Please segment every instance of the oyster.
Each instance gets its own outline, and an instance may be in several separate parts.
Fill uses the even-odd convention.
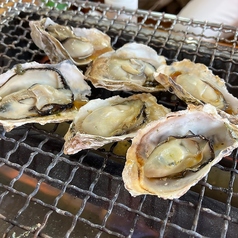
[[[78,113],[65,136],[64,154],[74,154],[81,150],[91,148],[96,149],[108,143],[133,138],[137,130],[141,128],[151,121],[155,120],[166,115],[170,110],[161,105],[157,104],[156,98],[150,94],[136,94],[138,95],[133,95],[127,98],[123,98],[119,96],[115,96],[104,100],[100,99],[91,100],[85,105],[79,109]]]
[[[159,67],[154,75],[156,80],[161,84],[169,91],[175,94],[181,99],[188,103],[201,104],[208,103],[225,112],[229,114],[234,115],[238,113],[238,99],[228,92],[224,80],[213,74],[205,65],[198,63],[191,62],[190,60],[185,59],[179,62],[175,62],[169,66],[163,66]]]
[[[110,37],[102,32],[94,28],[89,29],[83,28],[72,28],[74,27],[60,25],[56,23],[49,18],[45,18],[39,21],[30,21],[29,25],[31,29],[31,36],[35,44],[46,53],[52,63],[58,63],[64,60],[69,59],[73,61],[77,65],[86,65],[94,59],[99,55],[108,51],[112,50]]]
[[[125,165],[122,176],[126,189],[134,196],[145,194],[157,195],[159,197],[166,199],[178,198],[187,192],[190,187],[194,185],[208,173],[213,165],[217,163],[225,156],[229,155],[234,149],[238,147],[238,129],[236,125],[230,123],[229,120],[222,118],[217,112],[216,108],[209,104],[203,106],[189,105],[188,109],[170,113],[166,117],[150,123],[139,131],[132,140],[132,144],[127,152]]]
[[[85,74],[86,78],[92,82],[95,87],[100,87],[105,88],[112,91],[117,90],[129,91],[146,92],[153,92],[158,91],[165,90],[163,86],[162,86],[155,80],[153,75],[157,68],[162,65],[167,65],[164,57],[158,55],[156,51],[148,46],[142,44],[136,43],[127,43],[117,50],[105,53],[101,55],[93,61],[87,70]]]
[[[83,101],[88,101],[87,96],[91,95],[91,89],[86,82],[83,75],[71,61],[64,61],[59,64],[52,65],[50,64],[41,64],[34,62],[16,65],[10,70],[0,75],[0,123],[4,126],[6,130],[10,130],[16,126],[19,126],[26,123],[38,122],[42,124],[45,124],[49,122],[59,122],[72,120],[74,118],[76,111],[75,104],[83,104]]]

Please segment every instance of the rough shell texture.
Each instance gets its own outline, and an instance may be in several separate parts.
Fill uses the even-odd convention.
[[[188,191],[190,187],[194,185],[208,173],[213,165],[217,163],[225,156],[229,155],[238,145],[237,137],[238,135],[238,130],[236,126],[229,123],[229,121],[220,117],[217,113],[216,109],[212,106],[207,104],[203,107],[190,106],[187,110],[180,111],[168,114],[167,117],[157,121],[152,122],[138,132],[132,141],[132,146],[127,150],[126,163],[123,172],[123,179],[126,189],[134,196],[145,194],[157,195],[159,197],[166,199],[171,199],[180,197]],[[158,179],[159,178],[147,178],[144,173],[143,165],[158,143],[165,140],[170,136],[185,136],[189,131],[195,134],[203,135],[214,142],[215,158],[203,167],[197,172],[187,172],[182,178],[172,178],[166,177]]]
[[[223,101],[224,107],[220,109],[231,115],[236,115],[238,112],[238,99],[228,92],[224,80],[215,75],[203,64],[191,62],[190,60],[185,59],[179,62],[175,62],[171,65],[166,65],[159,67],[154,75],[156,80],[161,84],[169,91],[175,94],[182,100],[183,100],[187,103],[193,103],[198,105],[206,103],[209,103],[218,108],[218,105],[220,105],[219,100]],[[201,98],[196,97],[194,93],[191,91],[194,87],[197,94],[198,92],[199,85],[195,84],[195,79],[201,80],[201,90],[200,94]],[[176,82],[181,78],[183,78],[185,84],[190,85],[187,90]],[[212,95],[212,92],[214,96],[212,100],[208,95]],[[213,93],[210,89],[214,89]],[[207,93],[204,91],[207,90]]]
[[[83,75],[71,61],[66,60],[58,64],[40,64],[36,62],[32,62],[28,63],[15,65],[14,67],[1,75],[0,76],[0,87],[8,82],[12,79],[14,75],[20,75],[20,81],[21,79],[20,85],[25,84],[21,81],[24,80],[24,72],[27,68],[29,70],[33,68],[36,69],[42,69],[47,68],[46,73],[51,69],[55,70],[60,73],[63,77],[67,85],[72,92],[74,97],[73,100],[80,102],[81,101],[88,101],[87,96],[91,95],[91,89],[84,79]],[[76,114],[77,110],[72,108],[69,108],[58,113],[54,115],[40,116],[29,118],[11,120],[7,119],[1,119],[0,124],[8,131],[9,131],[16,127],[23,125],[27,123],[37,123],[44,124],[54,122],[72,121]],[[38,83],[36,77],[34,80],[28,79],[33,84],[37,83],[48,84],[43,78],[40,78]],[[28,82],[25,87],[30,87]],[[14,83],[13,86],[15,86],[19,83]]]
[[[110,37],[102,32],[94,28],[86,29],[88,28],[75,28],[71,27],[73,34],[77,37],[81,37],[85,39],[92,45],[93,49],[93,53],[87,57],[81,58],[78,60],[74,59],[61,43],[60,41],[46,31],[46,28],[50,25],[59,25],[53,21],[49,18],[45,18],[39,21],[30,21],[29,25],[31,29],[31,36],[34,42],[38,47],[44,51],[51,61],[51,63],[58,63],[64,60],[69,59],[73,61],[77,65],[85,65],[92,61],[99,55],[108,51],[112,50]],[[72,49],[72,53],[76,50]]]
[[[148,92],[165,91],[164,87],[157,83],[154,79],[152,74],[149,80],[142,76],[143,72],[137,75],[132,72],[124,71],[124,75],[123,79],[119,72],[122,70],[122,66],[115,64],[112,69],[110,69],[112,62],[117,60],[140,61],[140,64],[144,62],[155,70],[162,65],[166,65],[166,61],[164,57],[158,55],[156,51],[148,46],[142,44],[134,43],[127,43],[117,50],[103,54],[97,58],[92,62],[90,66],[87,70],[85,74],[86,78],[92,82],[95,87],[100,87],[105,88],[112,91],[117,90],[129,91],[142,92]],[[112,70],[116,73],[113,75]]]
[[[44,116],[40,117],[35,117],[22,119],[14,120],[6,120],[0,119],[0,123],[4,128],[6,131],[10,131],[15,128],[27,124],[33,123],[37,123],[41,125],[45,125],[48,123],[59,123],[68,121],[72,121],[75,117],[78,111],[78,110],[73,109],[69,109],[67,110],[57,114]]]
[[[96,149],[104,145],[112,142],[124,140],[133,138],[138,128],[129,132],[125,133],[121,135],[107,136],[95,135],[86,133],[82,128],[82,125],[86,117],[96,110],[101,110],[105,107],[107,107],[116,103],[123,103],[127,101],[136,100],[141,100],[143,103],[145,108],[143,113],[147,114],[146,115],[146,120],[140,127],[144,126],[151,121],[156,120],[161,117],[165,116],[170,110],[159,104],[157,104],[156,98],[150,94],[138,94],[126,98],[122,98],[119,96],[115,96],[104,100],[102,99],[97,99],[89,101],[86,105],[80,108],[78,113],[65,136],[65,140],[64,151],[65,154],[72,154],[76,153],[81,150],[91,148]],[[100,118],[96,117],[95,120],[95,128],[98,122],[103,123],[104,118]],[[112,122],[117,121],[117,118],[114,116],[110,121]],[[107,127],[107,123],[105,126]]]

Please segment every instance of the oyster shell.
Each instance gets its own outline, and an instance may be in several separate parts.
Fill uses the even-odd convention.
[[[112,91],[119,90],[127,91],[146,92],[154,92],[164,90],[166,90],[155,80],[153,75],[157,68],[162,65],[167,65],[164,56],[159,56],[155,50],[146,45],[141,44],[137,43],[127,43],[117,50],[115,51],[108,52],[99,56],[99,57],[94,60],[88,68],[85,74],[86,78],[92,82],[95,87],[100,87],[105,88]]]
[[[83,101],[88,101],[87,96],[91,95],[91,89],[86,82],[83,75],[71,61],[64,61],[59,64],[40,64],[36,62],[15,65],[12,69],[0,75],[0,122],[4,127],[8,131],[15,127],[28,123],[37,122],[41,124],[45,124],[51,122],[57,122],[68,121],[73,119],[77,111],[75,107],[76,104],[83,104]]]
[[[238,129],[236,125],[230,123],[229,120],[222,118],[217,112],[216,108],[209,104],[203,106],[199,106],[189,105],[188,109],[176,112],[170,113],[165,117],[159,120],[150,123],[139,131],[132,140],[132,144],[127,152],[125,165],[122,176],[126,189],[134,196],[145,194],[157,195],[159,197],[166,199],[178,198],[187,192],[190,187],[194,185],[208,173],[213,165],[219,162],[224,156],[228,156],[234,149],[238,147]]]
[[[213,74],[205,65],[198,63],[191,62],[190,60],[185,59],[181,61],[175,62],[169,66],[168,65],[159,67],[154,75],[156,80],[161,84],[169,91],[175,94],[181,99],[187,103],[201,104],[208,103],[225,112],[229,114],[234,115],[238,113],[238,99],[228,92],[224,80]]]
[[[104,100],[100,99],[91,100],[85,105],[79,109],[78,113],[65,136],[64,154],[74,154],[81,150],[91,148],[96,149],[108,143],[133,138],[137,130],[141,128],[151,121],[155,120],[166,115],[170,110],[161,105],[157,104],[156,98],[150,94],[136,94],[138,95],[133,95],[127,98],[123,98],[119,96],[115,96]]]
[[[86,65],[94,59],[99,55],[108,51],[112,50],[111,44],[111,40],[109,36],[100,31],[95,28],[88,29],[84,28],[75,28],[67,26],[63,26],[56,23],[49,18],[45,18],[39,21],[30,21],[29,23],[31,30],[31,36],[35,44],[46,53],[52,63],[58,63],[64,60],[69,59],[73,61],[77,65]]]

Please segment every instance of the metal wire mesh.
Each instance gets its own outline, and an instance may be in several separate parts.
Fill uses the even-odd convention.
[[[63,154],[63,136],[68,127],[68,123],[52,124],[46,126],[30,125],[17,128],[7,133],[1,127],[0,142],[0,234],[4,237],[159,237],[235,237],[238,226],[238,216],[237,153],[235,152],[215,166],[208,175],[181,198],[170,201],[151,196],[131,197],[124,187],[121,176],[125,160],[124,156],[129,142],[121,142],[119,152],[117,144],[112,144],[96,151],[86,150],[69,157]],[[1,74],[17,63],[23,63],[27,61],[33,61],[43,62],[45,54],[36,47],[30,37],[29,20],[36,20],[49,16],[55,21],[61,24],[87,28],[96,27],[111,36],[113,48],[117,48],[128,42],[141,42],[154,48],[159,54],[164,55],[169,63],[186,58],[206,64],[216,74],[225,79],[228,89],[237,97],[237,29],[229,26],[218,25],[178,18],[172,15],[140,10],[134,11],[127,11],[123,9],[117,9],[98,3],[76,1],[46,7],[44,3],[15,3],[7,2],[1,6],[6,10],[1,16],[0,29],[0,54]],[[177,110],[184,105],[168,93],[157,94],[158,101],[168,106],[173,110]],[[107,97],[113,94],[104,90],[94,89],[92,97]],[[207,28],[217,31],[217,36],[210,37],[203,34]],[[202,29],[201,34],[195,35],[189,32],[189,28],[198,27]],[[173,27],[177,24],[181,24],[187,27],[185,31],[176,31]],[[123,21],[118,18],[122,14],[128,14],[129,18]],[[108,13],[113,13],[113,18],[108,18]],[[125,150],[121,151],[124,145]]]

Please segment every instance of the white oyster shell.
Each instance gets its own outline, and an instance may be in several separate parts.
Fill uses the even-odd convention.
[[[154,78],[153,74],[159,66],[166,65],[166,61],[163,56],[159,56],[155,50],[148,46],[143,44],[135,43],[128,43],[124,45],[120,48],[115,51],[108,52],[97,57],[91,64],[88,68],[85,74],[86,78],[92,82],[95,87],[100,87],[105,88],[112,91],[118,90],[127,91],[144,92],[148,92],[165,91],[164,87],[157,83]]]
[[[14,118],[0,118],[0,123],[5,129],[5,130],[9,131],[16,127],[23,125],[27,123],[35,123],[44,124],[52,122],[57,123],[65,121],[72,121],[78,109],[72,105],[75,104],[84,104],[88,100],[87,96],[91,95],[91,88],[84,79],[84,75],[71,61],[67,60],[57,64],[42,64],[35,62],[33,62],[15,65],[13,68],[4,73],[0,75],[0,99],[1,97],[0,106],[5,96],[9,96],[14,93],[24,91],[24,90],[32,87],[37,84],[42,85],[42,87],[50,85],[55,88],[59,88],[63,87],[62,85],[72,92],[72,103],[71,108],[67,107],[59,111],[55,114],[40,116],[41,115],[24,118],[21,114],[21,118],[17,118],[18,110],[15,110]],[[50,72],[59,72],[55,74],[61,75],[58,80],[56,77],[46,75]],[[4,111],[4,107],[0,109]],[[44,100],[44,95],[41,96]],[[51,100],[54,102],[54,99]]]
[[[133,196],[144,194],[156,195],[159,197],[166,199],[171,199],[178,198],[184,194],[208,173],[213,165],[219,162],[224,156],[228,156],[234,149],[238,147],[238,128],[227,120],[219,116],[214,106],[207,104],[204,107],[202,106],[197,107],[191,104],[187,110],[170,113],[165,117],[159,120],[150,123],[145,127],[139,130],[135,137],[133,138],[131,147],[128,149],[126,157],[126,163],[122,175],[125,187],[131,194]],[[196,135],[201,135],[210,140],[213,144],[215,155],[214,159],[200,168],[197,172],[187,171],[184,176],[178,177],[149,178],[145,176],[144,165],[152,152],[157,145],[171,136],[184,136],[191,132]]]
[[[49,18],[48,17],[38,21],[30,21],[29,23],[31,30],[31,36],[35,44],[46,53],[52,63],[58,63],[64,60],[69,59],[73,61],[77,65],[86,65],[97,57],[101,54],[112,50],[110,37],[99,30],[95,28],[89,28],[91,29],[83,28],[77,28],[66,26],[69,31],[70,31],[70,35],[67,37],[71,39],[66,45],[65,40],[63,44],[63,42],[55,36],[51,34],[47,30],[48,27],[65,27],[65,26],[61,26]],[[61,33],[57,31],[59,35],[63,34],[67,31],[64,28]],[[77,42],[82,42],[79,44],[75,43]]]
[[[19,127],[26,124],[35,123],[42,125],[45,125],[49,123],[59,123],[73,120],[77,114],[78,110],[73,109],[69,109],[65,111],[62,111],[61,113],[49,115],[45,116],[28,118],[12,120],[8,119],[0,119],[0,125],[2,125],[7,132],[8,132],[17,127]]]
[[[190,60],[185,59],[179,62],[175,62],[172,64],[159,67],[154,75],[156,80],[161,84],[169,91],[173,93],[181,99],[187,103],[193,103],[198,105],[207,103],[211,104],[217,108],[231,115],[236,115],[238,112],[238,99],[228,92],[224,80],[219,77],[215,75],[203,64],[191,62]]]
[[[115,96],[104,100],[102,99],[98,99],[90,100],[87,104],[80,108],[65,137],[64,154],[74,154],[81,150],[91,148],[96,149],[106,144],[117,141],[133,138],[137,130],[150,122],[166,115],[170,110],[159,104],[157,104],[156,98],[150,94],[137,94],[127,98],[123,98],[119,96]],[[143,110],[140,112],[140,116],[143,116],[142,121],[139,125],[136,124],[138,119],[136,113],[134,118],[133,114],[136,109],[131,105],[124,107],[125,103],[134,103],[134,101],[141,102]],[[132,117],[133,124],[135,120],[136,127],[131,129],[123,131],[127,126],[129,126],[124,124],[128,119],[129,117]],[[107,135],[104,131],[109,131],[110,134],[112,130],[120,131],[122,130],[124,134],[116,134],[118,135],[111,134]],[[83,125],[87,119],[88,126]],[[90,131],[91,132],[85,131],[85,128]],[[112,107],[116,105],[116,109]]]

